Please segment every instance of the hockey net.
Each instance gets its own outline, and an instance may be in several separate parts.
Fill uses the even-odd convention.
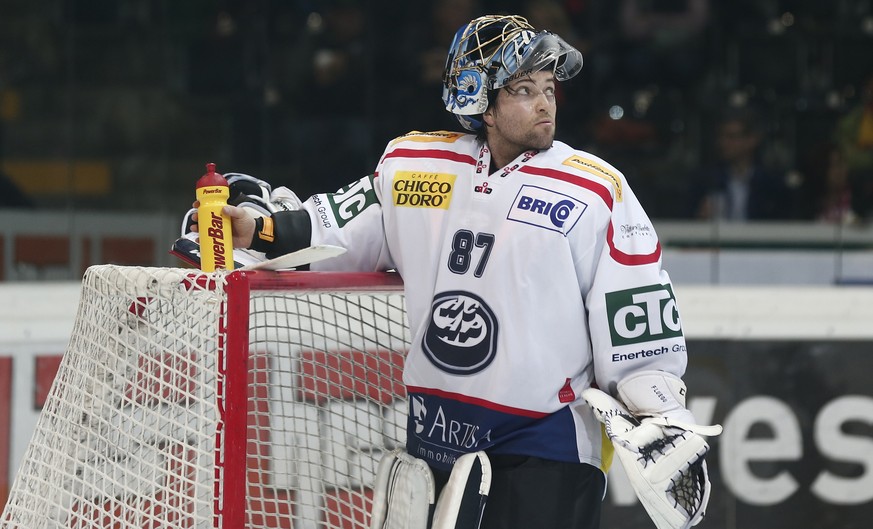
[[[72,337],[12,487],[0,524],[1,528],[114,528],[158,529],[169,528],[367,528],[375,472],[383,452],[405,442],[406,402],[400,374],[409,339],[400,280],[390,274],[354,274],[242,271],[205,274],[195,270],[122,267],[103,264],[87,269]]]

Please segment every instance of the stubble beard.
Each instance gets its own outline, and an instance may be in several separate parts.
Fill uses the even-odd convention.
[[[541,132],[531,131],[525,139],[529,147],[527,150],[533,149],[540,150],[545,150],[550,148],[553,143],[555,135],[555,131],[553,127],[549,132]]]
[[[508,161],[520,155],[521,153],[533,150],[539,151],[543,151],[548,149],[552,146],[555,134],[553,128],[551,132],[530,130],[514,139],[504,138],[504,141],[510,140],[504,144],[508,150],[503,152],[508,157]]]
[[[486,136],[494,149],[496,139],[507,149],[506,155],[512,159],[524,152],[534,150],[541,151],[546,150],[552,147],[556,132],[554,124],[550,127],[544,129],[539,127],[534,122],[523,132],[514,134],[502,134],[500,129],[496,129]],[[511,126],[508,130],[512,130]]]

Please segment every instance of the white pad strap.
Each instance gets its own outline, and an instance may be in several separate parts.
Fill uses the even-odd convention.
[[[489,457],[482,451],[465,454],[458,458],[454,465],[449,479],[442,491],[436,506],[433,522],[432,529],[478,529],[481,523],[486,501],[490,490],[492,472]]]
[[[374,494],[370,525],[370,529],[427,529],[430,508],[435,498],[435,487],[433,475],[427,464],[422,460],[409,455],[402,448],[386,453],[380,462],[374,486]]]

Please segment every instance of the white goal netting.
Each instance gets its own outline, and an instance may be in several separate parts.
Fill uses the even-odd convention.
[[[400,374],[409,339],[399,281],[387,274],[323,274],[308,272],[241,272],[204,274],[195,270],[122,267],[105,265],[88,268],[72,336],[0,518],[0,528],[137,528],[366,528],[373,480],[382,453],[405,442],[406,402]]]

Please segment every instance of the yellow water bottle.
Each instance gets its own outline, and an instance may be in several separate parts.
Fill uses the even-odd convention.
[[[229,189],[227,181],[222,175],[215,172],[216,167],[214,163],[206,163],[207,172],[197,181],[196,190],[196,197],[199,202],[198,213],[198,225],[201,259],[201,270],[205,272],[212,272],[218,269],[230,270],[234,268],[231,222],[229,217],[222,213],[222,209],[227,203],[229,196]]]

